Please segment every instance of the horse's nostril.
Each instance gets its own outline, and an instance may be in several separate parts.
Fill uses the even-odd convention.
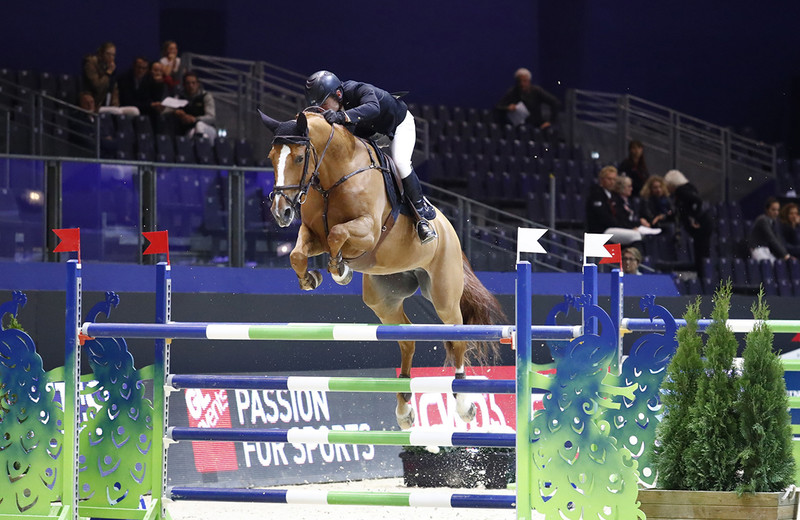
[[[291,208],[289,207],[288,207],[284,209],[283,215],[286,220],[288,220],[292,218],[293,213]]]

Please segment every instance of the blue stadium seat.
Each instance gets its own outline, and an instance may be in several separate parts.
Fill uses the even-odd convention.
[[[119,160],[135,160],[135,142],[134,135],[125,131],[116,131],[115,137],[117,148],[115,157]]]
[[[79,87],[79,82],[77,77],[71,74],[60,74],[57,76],[58,90],[58,95],[59,99],[72,104],[77,104],[78,91]]]
[[[234,159],[236,165],[245,167],[253,165],[253,154],[252,149],[249,143],[246,139],[237,139],[234,144]]]
[[[49,72],[43,72],[39,74],[38,85],[38,90],[43,93],[52,97],[56,96],[58,92],[58,84],[57,77],[53,74]]]
[[[191,139],[185,136],[175,136],[175,159],[177,163],[195,163],[196,161],[194,150]]]
[[[215,140],[214,146],[214,150],[217,164],[229,166],[233,164],[234,161],[233,156],[233,150],[230,141],[226,138],[220,137]]]
[[[156,147],[156,161],[164,163],[175,163],[175,150],[173,141],[171,137],[164,134],[156,135],[155,143]]]
[[[137,133],[136,159],[140,161],[155,161],[156,157],[154,135],[143,132],[138,134]]]
[[[758,261],[752,258],[748,258],[745,262],[747,274],[747,280],[750,285],[757,285],[763,282],[762,278],[759,263]]]
[[[150,117],[144,115],[140,115],[133,118],[133,129],[137,135],[144,133],[154,136],[154,133]]]
[[[196,161],[200,164],[208,165],[216,163],[215,160],[211,143],[207,137],[203,135],[198,134],[193,137],[193,144]]]

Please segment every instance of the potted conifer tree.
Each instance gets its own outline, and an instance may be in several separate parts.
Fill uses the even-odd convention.
[[[662,397],[665,413],[657,432],[654,454],[658,489],[640,490],[641,509],[649,518],[670,519],[720,519],[731,518],[794,519],[797,511],[796,495],[784,492],[793,483],[794,463],[791,447],[792,437],[782,362],[773,351],[773,335],[766,322],[769,312],[761,291],[751,311],[758,324],[747,334],[741,369],[736,365],[737,340],[727,325],[731,296],[730,282],[718,288],[714,298],[714,308],[705,346],[698,332],[699,299],[688,307],[685,316],[688,325],[678,331],[678,349],[669,367],[662,388]]]

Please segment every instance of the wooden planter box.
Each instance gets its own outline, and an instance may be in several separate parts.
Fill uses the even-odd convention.
[[[784,493],[767,493],[745,494],[740,497],[734,492],[704,491],[688,491],[643,489],[639,491],[638,499],[641,503],[641,509],[646,515],[648,520],[686,520],[690,519],[739,520],[795,520],[799,501],[793,493],[784,501]]]

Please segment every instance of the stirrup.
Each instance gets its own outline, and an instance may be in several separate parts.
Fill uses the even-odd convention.
[[[422,244],[425,244],[431,241],[435,238],[437,238],[438,234],[433,227],[426,219],[422,218],[423,219],[418,220],[415,227],[419,238]]]

